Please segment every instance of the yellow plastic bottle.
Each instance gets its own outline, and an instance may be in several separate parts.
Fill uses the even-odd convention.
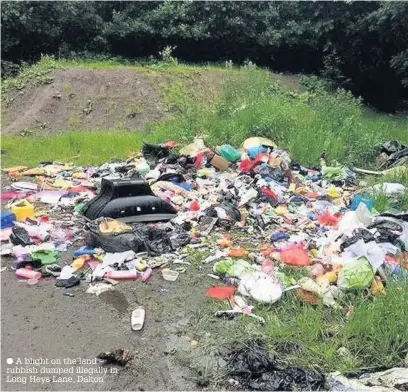
[[[34,217],[34,206],[30,203],[27,201],[23,201],[16,203],[11,206],[11,212],[15,214],[17,221],[23,222],[24,221],[28,218],[33,219]]]

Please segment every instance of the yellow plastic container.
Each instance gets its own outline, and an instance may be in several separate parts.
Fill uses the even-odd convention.
[[[17,221],[23,222],[24,221],[28,218],[32,219],[33,217],[34,219],[34,206],[27,201],[23,201],[13,204],[11,207],[11,212],[15,214]]]

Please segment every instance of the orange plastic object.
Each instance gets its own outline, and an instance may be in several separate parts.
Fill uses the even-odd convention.
[[[241,248],[233,248],[232,250],[231,248],[228,254],[229,257],[235,257],[239,258],[242,257],[246,257],[248,255],[248,251],[245,250]]]
[[[88,255],[83,255],[74,260],[71,266],[76,270],[80,269],[84,266],[85,262],[89,261],[92,258]]]
[[[221,300],[224,300],[228,298],[233,296],[235,293],[236,288],[234,287],[225,287],[221,286],[223,287],[212,287],[208,289],[205,295],[208,297]]]
[[[317,192],[311,192],[313,193],[309,193],[305,196],[307,196],[307,198],[315,200],[319,196]]]
[[[260,252],[263,256],[267,257],[271,255],[275,250],[275,249],[271,244],[265,243],[260,245]]]
[[[294,247],[280,251],[280,257],[282,261],[286,264],[294,266],[304,267],[305,266],[309,266],[311,263],[311,261],[307,251],[304,248],[300,247]]]
[[[218,241],[218,243],[219,247],[224,248],[232,247],[233,243],[232,241],[225,238],[224,238]]]

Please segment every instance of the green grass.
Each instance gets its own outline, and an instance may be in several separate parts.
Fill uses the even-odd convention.
[[[45,57],[39,64],[26,68],[19,77],[4,81],[2,86],[3,104],[7,105],[10,91],[24,87],[29,83],[48,83],[52,78],[53,69],[60,68],[113,69],[124,68],[145,72],[153,77],[160,76],[160,84],[164,101],[172,113],[172,119],[151,123],[146,127],[144,135],[114,131],[86,134],[76,127],[76,121],[71,121],[68,127],[72,133],[34,140],[30,138],[4,136],[2,145],[10,152],[2,158],[6,165],[21,163],[21,156],[28,165],[35,165],[45,156],[51,160],[79,156],[73,161],[82,164],[97,164],[109,160],[110,154],[125,157],[130,150],[134,151],[140,146],[142,139],[162,141],[171,139],[189,143],[196,134],[208,134],[207,145],[227,143],[237,146],[248,137],[256,135],[268,137],[290,152],[294,160],[306,165],[318,165],[319,155],[325,149],[329,154],[329,160],[336,160],[344,164],[373,168],[375,158],[373,147],[378,143],[392,138],[408,144],[408,120],[385,115],[373,114],[363,107],[359,101],[344,91],[330,93],[323,90],[305,91],[293,91],[276,82],[274,75],[262,69],[202,67],[162,63],[146,65],[125,65],[115,61],[57,61]],[[204,71],[220,72],[225,82],[221,91],[215,91],[214,85],[197,85],[197,76]]]
[[[86,165],[96,165],[126,157],[140,150],[143,141],[156,142],[175,140],[187,143],[196,135],[209,135],[205,142],[210,146],[225,143],[239,146],[245,138],[256,135],[270,138],[289,151],[294,159],[305,165],[318,165],[320,152],[327,150],[330,160],[372,169],[376,167],[373,148],[377,143],[394,138],[408,144],[408,119],[370,113],[360,102],[344,91],[330,93],[323,90],[311,91],[294,91],[276,82],[273,74],[261,69],[226,69],[214,67],[193,67],[182,64],[125,65],[114,61],[57,62],[47,57],[37,65],[26,68],[19,77],[5,81],[2,87],[4,105],[9,104],[9,93],[15,89],[25,88],[30,83],[48,83],[55,68],[115,69],[123,68],[146,72],[154,77],[158,75],[164,102],[173,115],[171,119],[149,124],[143,132],[125,132],[119,129],[102,132],[84,132],[78,129],[78,120],[73,112],[69,125],[70,131],[54,136],[45,137],[27,136],[6,136],[2,138],[3,167],[18,164],[34,166],[40,162],[57,160]],[[348,294],[342,302],[342,308],[337,310],[301,303],[293,293],[285,293],[282,299],[272,306],[256,305],[254,312],[266,319],[266,325],[261,327],[251,318],[241,318],[237,321],[213,322],[212,318],[201,326],[205,331],[211,331],[217,346],[259,338],[265,339],[280,359],[303,366],[316,366],[326,371],[340,370],[346,372],[401,365],[407,349],[404,345],[408,340],[408,285],[391,283],[387,288],[387,295],[368,299],[364,293]],[[218,92],[214,86],[198,86],[196,76],[204,71],[222,72],[226,82]],[[381,181],[400,182],[408,186],[408,174],[397,174],[374,179],[369,185]],[[379,194],[374,196],[376,209],[381,212],[393,207],[395,203]],[[284,270],[296,279],[304,274],[304,269]],[[408,196],[404,195],[398,202],[401,208],[408,208]],[[345,315],[349,305],[355,305],[355,311],[349,320]],[[208,312],[225,306],[217,302],[209,305]],[[338,350],[343,347],[349,351],[350,355],[340,355]]]
[[[408,351],[408,331],[406,324],[408,313],[408,284],[394,283],[388,284],[386,295],[367,298],[363,292],[347,294],[341,304],[343,308],[336,310],[327,308],[322,305],[315,306],[303,303],[291,292],[285,293],[279,301],[272,305],[256,305],[253,312],[266,320],[266,325],[262,326],[256,321],[248,317],[240,317],[235,321],[226,321],[214,326],[206,325],[205,329],[211,331],[212,327],[217,335],[217,344],[224,345],[241,344],[249,340],[258,338],[267,342],[271,352],[281,361],[308,368],[312,367],[328,372],[338,370],[346,373],[367,371],[386,367],[401,366]],[[225,306],[218,301],[212,301],[212,310],[220,310]],[[345,316],[350,305],[355,305],[355,311],[349,319]],[[340,348],[348,353],[342,355]]]
[[[58,136],[42,137],[29,136],[25,137],[15,136],[2,138],[2,148],[8,151],[3,157],[3,167],[9,166],[23,162],[29,165],[35,165],[40,162],[57,160],[63,162],[74,162],[80,165],[99,165],[103,162],[108,162],[113,159],[120,160],[141,150],[143,141],[158,142],[164,139],[165,134],[144,135],[140,133],[126,133],[121,131],[111,132],[104,132],[101,141],[101,134],[82,132],[67,132]]]

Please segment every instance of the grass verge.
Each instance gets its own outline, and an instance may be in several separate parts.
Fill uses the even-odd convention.
[[[294,159],[305,165],[318,165],[319,154],[327,150],[330,159],[346,164],[372,168],[375,156],[374,145],[393,138],[408,144],[408,120],[385,115],[373,115],[361,106],[361,102],[344,91],[328,92],[321,88],[294,91],[277,82],[273,74],[265,70],[249,68],[191,67],[183,64],[123,65],[114,61],[83,61],[79,62],[65,61],[59,62],[45,57],[39,64],[26,68],[19,77],[2,81],[3,103],[7,105],[8,92],[25,87],[30,80],[40,84],[52,82],[52,71],[56,68],[114,69],[123,67],[152,73],[153,77],[161,74],[173,76],[162,79],[163,98],[173,114],[171,119],[152,123],[147,126],[144,134],[126,133],[119,129],[87,134],[79,129],[60,135],[35,139],[29,136],[3,136],[3,148],[9,152],[2,157],[5,165],[24,163],[31,165],[37,164],[45,157],[50,160],[71,158],[74,162],[82,164],[100,164],[114,156],[123,156],[139,147],[143,139],[161,141],[171,139],[188,143],[197,134],[208,134],[207,144],[211,145],[230,143],[237,146],[248,137],[256,135],[268,137],[290,152]],[[219,92],[210,91],[214,86],[196,85],[193,74],[208,70],[222,72],[224,82]]]
[[[288,292],[274,305],[263,305],[257,304],[253,312],[266,320],[266,325],[262,326],[250,317],[239,317],[232,321],[220,321],[215,324],[208,321],[209,325],[205,325],[205,330],[217,335],[217,345],[241,344],[253,339],[261,339],[267,342],[271,351],[279,361],[308,368],[313,368],[328,372],[340,370],[345,373],[358,373],[403,365],[404,359],[408,352],[408,330],[405,325],[408,314],[408,283],[394,282],[387,285],[387,292],[385,296],[369,297],[362,293],[348,293],[342,301],[342,308],[337,310],[327,308],[322,305],[311,305],[301,302],[294,293]],[[212,310],[219,310],[224,306],[215,301],[209,305]],[[345,315],[352,305],[355,309],[349,318]]]

